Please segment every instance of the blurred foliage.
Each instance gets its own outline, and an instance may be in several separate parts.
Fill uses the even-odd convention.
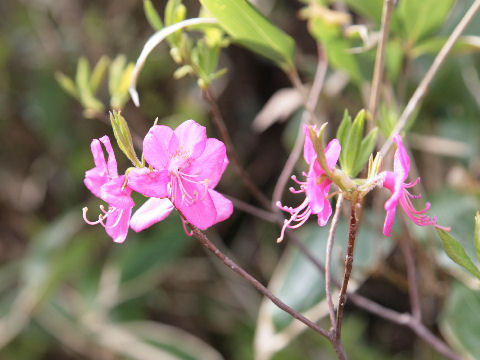
[[[199,1],[151,1],[6,1],[0,2],[0,158],[0,209],[0,359],[49,359],[253,359],[260,346],[276,360],[334,358],[330,345],[315,334],[295,330],[281,346],[253,342],[261,331],[275,339],[296,322],[263,302],[258,294],[207,255],[194,240],[184,235],[179,218],[173,216],[141,234],[130,233],[124,245],[112,244],[101,227],[87,227],[81,218],[81,209],[87,202],[92,209],[99,205],[82,185],[83,173],[93,165],[89,142],[106,134],[114,138],[107,111],[121,109],[132,135],[127,144],[136,146],[158,115],[159,123],[175,126],[189,117],[206,125],[210,137],[217,136],[195,81],[182,75],[193,74],[218,95],[221,109],[243,165],[268,197],[294,144],[300,113],[292,114],[289,124],[275,124],[262,133],[254,133],[250,125],[264,103],[279,89],[292,86],[283,70],[295,66],[305,82],[310,82],[317,62],[315,40],[322,42],[331,65],[317,110],[320,118],[329,120],[330,138],[341,123],[345,108],[353,115],[365,107],[365,85],[370,82],[381,15],[382,0],[346,0],[347,10],[336,9],[329,1],[261,1],[263,15],[246,2],[228,1],[241,7],[235,14],[218,15],[218,1],[202,0],[209,12],[200,9]],[[440,224],[452,226],[452,234],[478,268],[478,238],[474,218],[480,201],[479,56],[480,17],[476,17],[435,79],[424,102],[411,121],[406,138],[415,157],[414,173],[418,173]],[[378,192],[366,201],[357,245],[352,286],[385,306],[408,312],[404,269],[395,240],[408,230],[419,240],[414,246],[426,322],[461,353],[478,359],[478,282],[447,257],[431,229],[395,226],[392,239],[381,236],[384,192]],[[435,54],[471,3],[467,0],[429,1],[400,0],[394,12],[386,59],[387,82],[377,124],[384,138],[390,134],[404,105],[433,60]],[[283,248],[275,244],[279,229],[236,209],[233,217],[209,231],[209,235],[224,240],[223,248],[265,283],[269,282],[283,300],[301,310],[316,309],[317,320],[325,315],[323,278],[289,243]],[[403,328],[353,307],[347,307],[343,340],[352,359],[436,359],[430,347]],[[133,66],[145,42],[154,31],[196,15],[218,17],[220,25],[174,34],[149,56],[138,82],[143,106],[134,109],[127,92]],[[327,230],[314,227],[313,223],[298,234],[319,259],[323,257]],[[228,169],[219,186],[220,191],[255,204],[232,170]],[[345,224],[340,223],[333,263],[335,275],[342,269],[341,250],[346,238]],[[363,138],[363,122],[351,142],[363,161],[363,146],[370,148],[372,133]],[[252,17],[256,20],[247,29],[232,21]],[[131,165],[115,146],[121,170]],[[285,202],[294,203],[298,198],[285,192]],[[257,317],[258,307],[267,317]],[[300,160],[297,171],[306,170]],[[450,140],[447,147],[437,140]],[[347,157],[342,166],[352,166]],[[384,168],[392,161],[387,156]]]

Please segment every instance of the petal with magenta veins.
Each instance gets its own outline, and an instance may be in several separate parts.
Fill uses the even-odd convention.
[[[152,166],[158,170],[167,169],[170,161],[169,152],[169,146],[173,131],[170,127],[162,125],[154,125],[149,131],[145,137],[143,144],[143,154],[146,161]]]
[[[174,131],[177,138],[183,151],[185,151],[194,159],[199,157],[202,153],[204,151],[207,139],[206,132],[206,128],[192,120],[187,120],[178,126]]]
[[[170,180],[169,174],[167,170],[156,170],[152,171],[147,168],[135,168],[128,172],[128,186],[137,192],[149,197],[163,198],[168,196],[167,187]]]
[[[130,226],[133,230],[137,232],[141,231],[166,218],[170,214],[174,207],[170,200],[166,199],[150,198],[134,213],[132,217],[130,222]]]
[[[208,187],[213,189],[218,183],[225,169],[228,164],[228,160],[226,154],[226,149],[224,143],[217,139],[213,138],[207,139],[205,148],[202,154],[197,159],[193,161],[191,166],[188,169],[188,174],[195,176],[197,180],[203,180],[208,179]]]
[[[125,178],[124,176],[120,176],[104,184],[101,188],[100,198],[116,208],[125,209],[131,208],[134,206],[134,202],[131,196],[131,188],[127,187],[122,189],[124,184]]]
[[[233,205],[231,201],[215,190],[209,189],[208,191],[213,201],[216,211],[217,215],[215,221],[217,223],[225,220],[229,218],[233,212]]]

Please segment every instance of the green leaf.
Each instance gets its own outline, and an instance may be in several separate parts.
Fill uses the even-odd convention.
[[[92,92],[92,94],[95,94],[103,79],[107,69],[110,62],[110,59],[106,56],[105,55],[100,58],[95,67],[90,78],[90,88]]]
[[[347,5],[356,12],[361,15],[371,20],[372,20],[378,24],[380,24],[381,20],[382,10],[384,0],[346,0]]]
[[[102,103],[95,98],[92,92],[90,85],[90,66],[87,59],[85,57],[81,57],[78,62],[77,66],[76,77],[76,86],[78,90],[81,104],[88,110],[103,111],[104,107]]]
[[[142,167],[142,165],[138,159],[134,149],[131,134],[127,123],[124,117],[117,111],[113,110],[110,114],[110,119],[114,134],[118,145],[121,150],[132,163],[135,167]]]
[[[415,0],[401,0],[396,11],[397,18],[401,24],[403,35],[410,43],[414,44],[423,38],[439,29],[444,22],[446,17],[449,13],[454,1],[455,0],[444,0],[440,1],[436,0],[425,0],[421,1]]]
[[[321,44],[326,47],[327,56],[330,64],[335,68],[345,72],[358,84],[362,82],[364,78],[356,58],[354,54],[349,53],[348,51],[352,46],[350,40],[344,37],[341,26],[337,24],[328,23],[320,18],[311,18],[308,23],[308,29],[312,36]]]
[[[478,261],[480,262],[480,212],[477,211],[476,215],[475,216],[475,222],[474,239],[476,255]]]
[[[437,228],[437,232],[442,242],[445,251],[450,258],[459,265],[461,266],[479,279],[480,279],[480,272],[476,266],[466,252],[462,245],[445,231]]]
[[[144,10],[147,20],[152,27],[154,29],[158,31],[162,29],[163,28],[163,24],[161,19],[158,13],[152,3],[151,0],[144,0],[143,4],[144,6]]]
[[[371,130],[363,140],[362,140],[353,171],[351,175],[355,177],[358,175],[365,165],[373,151],[375,146],[378,134],[378,128],[376,127]]]
[[[363,138],[365,111],[361,110],[357,115],[353,122],[349,135],[346,141],[345,148],[345,168],[343,169],[348,175],[353,176],[353,169],[355,168],[357,159],[359,152],[361,143]]]
[[[480,300],[480,292],[472,289],[457,281],[453,281],[451,288],[447,292],[448,296],[446,300],[446,305],[440,319],[440,327],[442,334],[453,348],[465,359],[477,359],[480,352],[480,343],[478,340],[478,334],[480,334]]]
[[[78,101],[79,97],[79,93],[75,85],[75,84],[71,78],[60,72],[55,72],[55,78],[64,91],[65,91],[73,97],[77,99]]]
[[[223,29],[232,37],[233,41],[247,48],[252,51],[273,61],[287,72],[294,68],[294,60],[295,44],[292,38],[273,24],[252,5],[248,1],[242,0],[201,0],[202,5],[207,8],[210,13],[217,18]]]
[[[346,148],[346,143],[349,136],[352,124],[352,120],[349,114],[347,109],[345,109],[343,119],[337,131],[337,138],[339,141],[341,146],[340,163],[342,168],[345,168],[346,164],[346,151],[343,150]]]

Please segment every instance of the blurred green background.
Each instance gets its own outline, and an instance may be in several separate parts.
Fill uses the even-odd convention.
[[[104,54],[113,59],[120,53],[133,63],[153,30],[145,19],[142,1],[2,0],[0,8],[0,359],[160,359],[245,360],[254,358],[254,337],[266,322],[258,314],[262,297],[201,248],[195,239],[186,237],[177,214],[141,234],[130,232],[125,244],[113,244],[102,228],[85,225],[80,210],[87,205],[93,215],[100,204],[83,185],[84,172],[93,166],[89,142],[106,134],[114,138],[105,113],[86,119],[82,106],[61,89],[54,76],[59,71],[73,78],[79,57],[84,56],[94,65]],[[423,192],[442,225],[451,225],[454,233],[473,253],[473,219],[480,195],[480,89],[478,45],[451,56],[434,81],[407,139],[416,161],[415,172],[422,176]],[[276,91],[291,86],[286,75],[271,63],[234,44],[221,52],[220,65],[229,69],[227,75],[214,82],[212,90],[219,98],[219,105],[241,160],[257,185],[269,198],[295,139],[301,112],[285,110],[288,123],[272,116],[273,125],[259,131],[251,127],[257,114]],[[323,279],[292,247],[275,243],[279,230],[276,226],[236,209],[232,217],[208,231],[209,237],[266,285],[274,274],[279,297],[302,311],[323,303]],[[457,350],[474,358],[480,356],[478,334],[480,323],[478,284],[446,257],[432,231],[410,227],[414,237],[425,324]],[[171,76],[177,67],[164,43],[151,54],[138,80],[141,108],[127,102],[122,112],[134,133],[142,138],[154,121],[174,127],[190,117],[206,126],[209,137],[219,136],[209,121],[208,108],[192,76],[176,80]],[[409,310],[404,262],[395,240],[382,237],[384,193],[377,191],[367,202],[357,252],[354,285],[361,294],[401,312]],[[348,305],[343,340],[351,359],[441,359],[431,348],[405,329]],[[387,57],[388,73],[394,90],[393,98],[383,104],[381,122],[396,116],[433,60],[437,41],[450,32],[471,1],[458,0],[429,36],[413,57],[403,57],[395,44],[402,43],[401,29],[393,37]],[[336,130],[345,108],[354,114],[363,107],[364,87],[370,78],[375,49],[366,51],[359,57],[360,74],[353,74],[350,65],[332,62],[318,109],[319,117]],[[297,14],[304,4],[295,1],[263,0],[256,3],[269,18],[296,40],[298,70],[305,82],[311,81],[317,61],[315,41]],[[270,352],[274,360],[334,359],[329,343],[312,332],[290,338],[285,348]],[[230,167],[219,184],[219,191],[259,207]],[[298,233],[317,256],[322,257],[326,231],[313,224]],[[354,20],[378,31],[374,16],[370,17],[348,0]],[[280,331],[291,322],[280,313],[262,311]],[[188,17],[197,16],[200,6],[195,0],[184,1]],[[108,85],[102,82],[97,98],[108,105]],[[477,16],[466,35],[479,36],[480,22]],[[114,145],[121,172],[129,163]],[[284,202],[291,205],[299,199],[285,192]],[[161,15],[166,2],[153,1]],[[346,236],[339,230],[339,244]],[[336,264],[343,262],[337,251]]]

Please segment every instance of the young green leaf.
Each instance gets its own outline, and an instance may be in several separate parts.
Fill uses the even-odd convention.
[[[339,141],[342,149],[340,157],[340,163],[343,169],[346,165],[346,150],[345,152],[346,144],[346,140],[347,140],[350,133],[351,128],[352,124],[352,120],[349,114],[347,109],[345,109],[343,119],[337,131],[337,138]]]
[[[55,72],[55,78],[64,91],[65,91],[73,97],[78,100],[79,98],[79,94],[74,82],[71,78],[60,72]]]
[[[105,55],[100,58],[92,72],[92,74],[90,78],[90,88],[92,92],[92,94],[95,94],[103,79],[107,69],[110,62],[110,59],[106,56]]]
[[[365,111],[361,110],[357,115],[353,122],[350,132],[345,145],[345,150],[346,154],[344,171],[351,176],[353,175],[353,170],[355,167],[358,155],[360,149],[360,145],[363,138],[364,125]]]
[[[233,41],[247,48],[252,51],[273,61],[285,71],[291,70],[294,66],[294,58],[295,44],[292,38],[276,26],[247,1],[243,0],[201,0],[202,5],[214,16],[216,17],[224,30],[231,36]]]
[[[477,211],[476,215],[475,216],[475,221],[474,240],[475,244],[476,256],[479,262],[480,262],[480,212]]]
[[[161,19],[158,13],[152,3],[151,0],[144,0],[143,4],[144,6],[144,10],[147,20],[152,27],[154,29],[158,31],[162,29],[163,28],[163,24]]]
[[[362,141],[360,147],[352,174],[352,176],[357,176],[365,165],[369,158],[372,153],[376,143],[378,132],[378,127],[373,128]]]
[[[444,249],[447,254],[453,261],[467,270],[476,277],[480,280],[480,272],[479,270],[468,255],[462,245],[445,231],[437,228],[437,232],[442,242]]]

